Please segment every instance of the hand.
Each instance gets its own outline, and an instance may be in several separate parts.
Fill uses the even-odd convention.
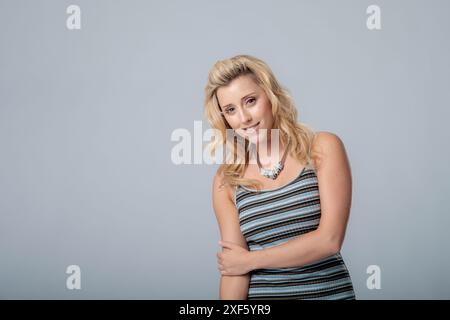
[[[228,241],[219,241],[219,245],[226,249],[228,249],[217,253],[218,263],[218,268],[222,275],[228,275],[233,276],[242,275],[246,274],[252,270],[250,264],[250,258],[251,252],[245,249],[240,246]]]

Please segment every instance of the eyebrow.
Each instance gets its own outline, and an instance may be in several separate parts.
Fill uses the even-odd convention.
[[[252,92],[248,94],[247,94],[241,98],[241,102],[242,101],[249,96],[256,93],[257,92]],[[231,105],[233,104],[229,104],[222,107],[222,109],[224,109],[230,106]]]

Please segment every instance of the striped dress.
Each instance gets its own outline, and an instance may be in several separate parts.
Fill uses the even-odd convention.
[[[239,214],[240,228],[247,242],[250,251],[259,250],[281,244],[318,228],[321,215],[320,201],[317,177],[314,170],[305,167],[295,179],[282,187],[264,190],[258,193],[243,186],[237,186],[235,194],[235,201]],[[340,252],[312,263],[297,267],[262,269],[252,270],[249,287],[248,299],[328,299],[332,300],[349,299],[356,299],[349,273]]]

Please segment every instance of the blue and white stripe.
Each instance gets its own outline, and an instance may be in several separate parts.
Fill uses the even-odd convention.
[[[242,186],[236,189],[235,200],[239,213],[240,227],[251,251],[260,250],[281,244],[306,233],[317,229],[319,225],[321,214],[319,190],[317,177],[314,170],[304,168],[296,179],[281,187],[257,192]],[[350,275],[341,254],[337,253],[313,263],[297,267],[252,270],[249,288],[248,299],[356,299]]]

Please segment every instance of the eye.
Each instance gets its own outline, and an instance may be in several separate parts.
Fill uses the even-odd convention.
[[[247,104],[254,104],[256,101],[256,99],[252,97],[247,100]]]
[[[235,108],[234,107],[230,107],[226,109],[225,108],[225,113],[228,114],[233,114],[235,110]]]

